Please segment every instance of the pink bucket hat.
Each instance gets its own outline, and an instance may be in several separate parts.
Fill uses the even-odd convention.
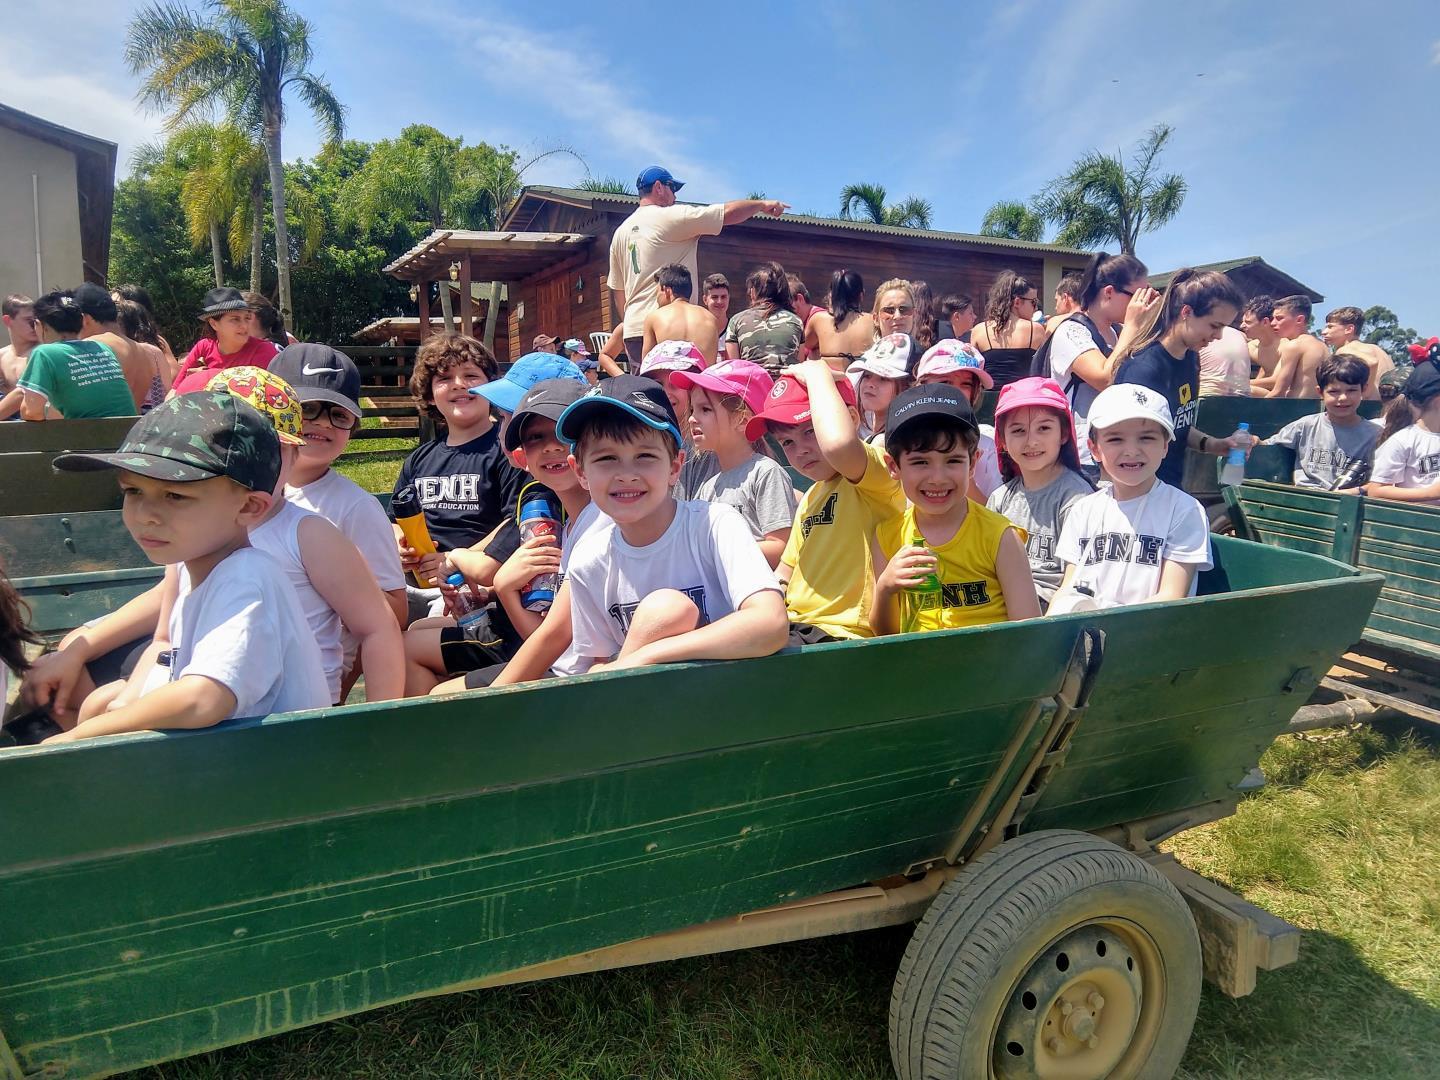
[[[1040,377],[1028,377],[1006,385],[1001,389],[994,412],[995,422],[995,437],[998,445],[1003,446],[1003,426],[999,422],[1000,418],[1007,413],[1028,407],[1048,408],[1059,412],[1065,417],[1072,443],[1077,443],[1075,424],[1070,404],[1063,390],[1054,379]]]
[[[676,371],[671,382],[678,388],[700,387],[718,394],[739,396],[753,415],[759,415],[764,409],[775,381],[761,366],[742,358],[718,363],[700,372]]]
[[[657,343],[642,360],[638,374],[648,376],[653,372],[662,371],[696,371],[706,368],[707,359],[693,342],[672,339]]]
[[[928,375],[942,375],[971,370],[977,375],[985,389],[993,389],[994,379],[984,368],[984,359],[973,347],[954,338],[945,338],[937,342],[926,351],[916,367],[915,376],[917,380]]]

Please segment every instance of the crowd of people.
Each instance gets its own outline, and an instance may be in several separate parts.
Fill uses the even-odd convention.
[[[1374,461],[1369,494],[1440,505],[1440,339],[1419,346],[1403,386],[1361,341],[1357,309],[1331,311],[1322,343],[1304,332],[1310,309],[1305,297],[1243,299],[1222,273],[1182,269],[1159,292],[1134,256],[1099,254],[1061,284],[1047,319],[1034,283],[1011,271],[1000,274],[982,310],[963,295],[935,299],[923,281],[885,280],[867,309],[861,275],[837,269],[823,307],[778,263],[763,263],[746,276],[746,308],[729,318],[729,281],[699,274],[694,240],[751,215],[784,211],[770,200],[678,208],[679,182],[661,168],[640,175],[642,206],[616,236],[610,279],[623,319],[598,357],[579,339],[542,336],[504,373],[481,341],[451,333],[430,338],[418,350],[409,390],[442,429],[403,462],[387,516],[378,501],[333,468],[362,417],[360,372],[347,356],[325,345],[293,342],[257,300],[221,287],[206,294],[199,341],[181,361],[154,331],[142,290],[89,288],[4,301],[12,345],[0,359],[7,386],[1,405],[26,418],[140,414],[118,451],[60,455],[57,469],[115,471],[128,530],[165,575],[156,587],[29,662],[22,606],[0,576],[0,663],[21,672],[33,733],[53,743],[124,731],[205,727],[230,717],[342,704],[361,673],[371,702],[687,660],[741,659],[830,642],[971,626],[1191,596],[1211,559],[1207,514],[1180,486],[1186,448],[1215,456],[1251,448],[1245,432],[1205,433],[1194,425],[1207,382],[1218,393],[1320,398],[1321,410],[1285,427],[1269,441],[1296,451],[1296,483],[1360,490],[1356,463]],[[1387,381],[1398,390],[1381,426],[1356,412]],[[993,425],[980,422],[983,394],[995,389]]]

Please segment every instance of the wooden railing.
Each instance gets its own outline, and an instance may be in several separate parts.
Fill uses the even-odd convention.
[[[352,439],[395,438],[417,438],[434,430],[428,419],[421,416],[410,393],[408,385],[416,351],[415,346],[343,346],[339,350],[353,359],[361,371],[362,399],[371,403],[365,406],[365,418],[380,417],[387,421],[383,425],[363,427],[353,432]]]

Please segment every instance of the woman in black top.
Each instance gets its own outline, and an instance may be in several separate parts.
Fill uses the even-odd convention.
[[[1007,270],[1000,274],[989,293],[984,321],[972,329],[971,342],[985,357],[985,371],[993,376],[996,390],[1029,374],[1034,353],[1046,339],[1045,326],[1033,319],[1040,310],[1037,287],[1016,272]]]

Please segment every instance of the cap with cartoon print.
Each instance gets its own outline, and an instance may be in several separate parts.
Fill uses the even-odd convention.
[[[237,396],[271,419],[281,443],[296,446],[306,445],[303,436],[302,407],[294,389],[283,378],[265,369],[249,365],[221,370],[204,386],[206,391],[223,391]]]

